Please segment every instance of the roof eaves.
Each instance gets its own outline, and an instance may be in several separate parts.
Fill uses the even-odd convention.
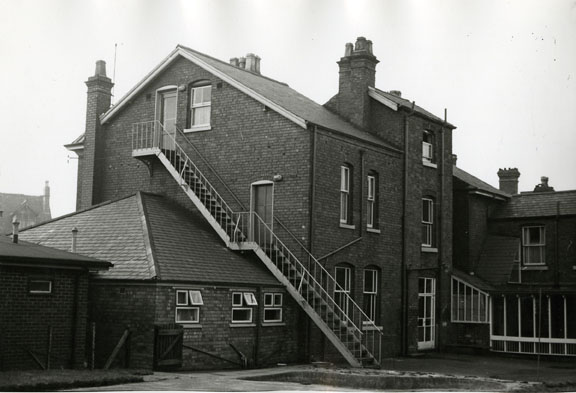
[[[181,49],[177,46],[173,51],[127,93],[119,100],[117,104],[113,106],[106,112],[100,116],[101,125],[105,123],[112,117],[128,102],[146,86],[148,82],[152,80],[170,64],[174,60],[181,54]]]
[[[374,144],[378,143],[378,146],[390,151],[401,154],[403,153],[403,151],[388,144],[384,140],[379,140],[376,143],[376,139],[381,139],[374,136],[374,138],[370,140],[357,136],[334,129],[321,125],[310,122],[308,124],[318,127],[325,130],[336,134],[341,135],[347,138],[351,138],[366,143]]]
[[[369,87],[369,91],[368,93],[371,98],[373,98],[384,105],[395,111],[398,111],[398,104],[382,95],[374,88],[373,87]]]

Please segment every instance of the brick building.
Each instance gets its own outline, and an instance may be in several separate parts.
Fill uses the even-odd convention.
[[[456,167],[454,171],[454,207],[455,211],[454,232],[454,274],[452,280],[452,317],[455,345],[508,353],[576,356],[576,252],[573,245],[576,238],[576,191],[554,191],[545,176],[532,192],[518,193],[519,171],[515,168],[499,169],[500,185],[498,190]]]
[[[0,193],[0,234],[9,234],[12,230],[12,222],[15,216],[20,224],[20,229],[51,219],[50,200],[50,186],[46,180],[43,195],[36,196],[30,195],[6,193]]]
[[[110,263],[68,252],[20,241],[17,232],[12,239],[0,235],[0,370],[83,367],[87,359],[85,354],[88,290],[88,277],[90,272],[105,270],[111,267]],[[66,231],[67,248],[70,249],[72,242],[72,234],[70,226]]]
[[[260,260],[286,292],[286,305],[299,304],[300,311],[288,312],[286,324],[298,330],[302,358],[345,360],[354,366],[377,361],[383,356],[440,348],[448,341],[444,327],[449,323],[450,277],[452,254],[452,131],[455,127],[404,98],[399,91],[386,92],[375,87],[376,58],[370,41],[360,36],[354,45],[346,43],[344,56],[339,61],[339,91],[323,107],[283,84],[260,74],[260,57],[250,54],[227,63],[182,46],[176,47],[161,63],[111,108],[110,101],[112,84],[101,61],[97,63],[95,75],[89,78],[86,132],[67,147],[79,155],[77,208],[81,211],[109,200],[117,200],[140,191],[157,194],[189,211],[193,220],[206,221],[228,251],[240,257]],[[165,242],[162,247],[178,247],[178,242]],[[228,320],[228,309],[223,309],[221,318]],[[46,225],[33,229],[40,235]],[[201,293],[205,303],[212,295]],[[106,308],[95,304],[95,311]]]

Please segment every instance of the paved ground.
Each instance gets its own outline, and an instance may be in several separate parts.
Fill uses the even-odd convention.
[[[135,390],[140,391],[245,391],[351,391],[358,390],[350,387],[337,387],[318,384],[318,379],[314,380],[314,384],[303,384],[291,382],[256,381],[243,379],[253,377],[276,378],[277,375],[288,372],[301,373],[312,372],[316,375],[328,375],[328,379],[337,380],[329,375],[343,377],[347,383],[354,380],[361,381],[376,377],[389,378],[409,377],[423,380],[431,378],[442,378],[447,381],[454,380],[454,375],[470,384],[472,390],[485,391],[527,389],[534,391],[576,391],[576,360],[563,362],[554,362],[489,356],[449,355],[430,354],[422,357],[389,359],[383,361],[382,370],[365,369],[361,370],[332,367],[316,367],[309,365],[278,367],[265,369],[212,372],[155,373],[145,377],[146,382],[81,390],[108,391]],[[460,391],[465,389],[449,383],[443,389]],[[490,383],[503,383],[504,388],[490,388]],[[532,383],[514,383],[510,381],[525,382]],[[439,387],[427,389],[437,391]],[[534,385],[534,383],[543,383],[543,385]],[[378,389],[364,389],[372,391]]]

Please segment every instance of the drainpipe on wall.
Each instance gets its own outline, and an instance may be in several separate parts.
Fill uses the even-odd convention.
[[[445,220],[443,219],[444,205],[444,196],[445,192],[444,188],[445,172],[445,130],[443,124],[440,129],[441,143],[440,165],[439,178],[440,176],[439,204],[439,212],[438,219],[439,223],[438,228],[440,229],[439,240],[440,240],[438,250],[438,275],[437,280],[438,284],[436,289],[437,293],[436,298],[436,309],[440,311],[435,314],[441,318],[436,318],[436,332],[438,345],[437,346],[437,351],[439,348],[441,343],[439,334],[440,330],[438,327],[438,322],[442,323],[443,318],[442,305],[442,294],[443,254],[444,244],[442,241],[443,225]],[[444,125],[447,122],[447,110],[445,107],[444,116]]]
[[[12,233],[12,242],[14,243],[18,243],[18,239],[19,233],[18,231],[19,225],[20,224],[17,218],[17,216],[14,216],[12,223],[13,228]]]
[[[406,217],[408,193],[408,151],[409,145],[408,128],[408,119],[414,114],[415,101],[413,101],[411,111],[404,115],[404,144],[403,185],[402,219],[402,248],[401,271],[401,354],[406,355],[408,351],[407,338],[408,321],[407,270],[407,249],[407,217]]]
[[[314,255],[314,241],[313,243],[315,229],[314,220],[315,209],[316,183],[315,185],[316,173],[317,147],[318,139],[317,135],[318,133],[317,126],[309,124],[309,128],[311,132],[311,157],[310,174],[309,221],[308,229],[309,231],[309,237],[308,248],[311,254]],[[312,326],[309,318],[305,318],[305,324],[304,329],[305,333],[304,344],[305,346],[304,351],[306,359],[310,359],[310,348],[311,332]]]
[[[359,205],[360,209],[359,226],[359,230],[358,234],[359,238],[362,238],[363,232],[363,214],[364,208],[363,210],[364,198],[364,187],[363,189],[365,174],[365,159],[364,157],[365,153],[364,149],[359,151],[360,155],[360,198]]]
[[[557,287],[560,283],[559,260],[559,225],[560,207],[560,203],[558,200],[556,208],[555,227],[555,254],[554,263],[555,267],[554,278],[554,285]]]

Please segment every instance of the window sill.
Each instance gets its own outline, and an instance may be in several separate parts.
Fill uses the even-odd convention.
[[[437,164],[434,163],[423,159],[422,164],[425,166],[432,168],[437,168]]]
[[[351,230],[355,229],[355,225],[346,224],[344,223],[340,223],[339,226],[340,228],[347,229],[353,229]]]
[[[189,133],[202,131],[206,131],[211,130],[211,125],[204,125],[202,126],[197,126],[182,130],[185,132],[183,133]]]
[[[264,327],[277,327],[286,326],[286,323],[282,322],[263,322],[262,325]]]
[[[185,329],[202,329],[202,325],[200,324],[184,323],[180,323],[183,327]]]
[[[421,249],[422,252],[431,253],[438,253],[438,249],[436,248],[424,246],[422,246]]]
[[[548,266],[544,265],[526,265],[522,267],[523,272],[524,271],[544,271],[549,270]]]
[[[381,233],[380,229],[372,228],[367,228],[366,231],[372,233],[380,234]]]
[[[252,327],[256,327],[256,324],[254,323],[231,323],[230,322],[229,327],[234,328],[243,328]]]

